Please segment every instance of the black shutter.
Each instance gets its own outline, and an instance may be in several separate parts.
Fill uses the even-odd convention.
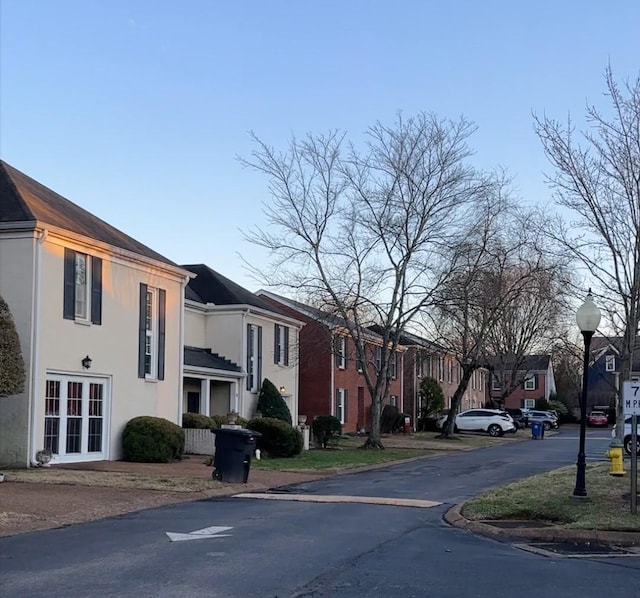
[[[139,331],[138,370],[138,378],[145,378],[145,355],[146,333],[146,305],[147,285],[143,283],[140,283],[139,306]]]
[[[63,319],[75,319],[75,251],[65,248],[64,253],[64,279],[63,302]]]
[[[289,365],[289,327],[284,327],[284,365],[287,366]]]
[[[343,401],[343,419],[345,424],[347,423],[348,419],[348,390],[344,388]]]
[[[250,372],[251,366],[252,344],[251,325],[247,323],[246,336],[247,347],[246,356],[246,368],[247,370],[246,387],[247,390],[251,390],[251,379]]]
[[[262,385],[262,326],[257,326],[257,337],[258,335],[257,344],[258,352],[256,385],[259,390]]]
[[[98,257],[92,256],[91,261],[91,322],[94,324],[101,325],[102,311],[102,259]]]
[[[164,380],[165,374],[165,340],[166,318],[166,291],[163,289],[159,289],[158,296],[158,343],[157,380]]]
[[[533,377],[534,383],[534,389],[537,390],[538,390],[539,386],[538,379],[538,375],[534,375]]]

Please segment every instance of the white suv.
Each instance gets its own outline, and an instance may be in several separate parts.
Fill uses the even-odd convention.
[[[505,433],[510,432],[515,432],[516,430],[512,417],[504,411],[488,409],[472,409],[463,412],[457,415],[455,421],[455,429],[463,431],[485,431],[494,437],[501,436]],[[448,416],[444,415],[439,418],[436,422],[436,426],[441,429],[444,425]]]
[[[624,426],[623,441],[625,450],[629,455],[631,454],[632,440],[631,436],[632,434],[632,416],[626,416],[625,419]],[[637,429],[637,443],[636,452],[640,457],[640,416],[638,416]],[[612,439],[616,437],[616,425],[614,425],[612,429],[611,435]]]

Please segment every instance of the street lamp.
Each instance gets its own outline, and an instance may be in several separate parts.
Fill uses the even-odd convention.
[[[595,305],[590,288],[588,294],[584,302],[577,311],[576,316],[576,320],[584,339],[584,354],[583,373],[582,394],[580,404],[581,415],[580,424],[580,442],[577,463],[576,482],[573,496],[577,498],[587,498],[586,483],[585,439],[586,433],[586,421],[589,351],[592,337],[598,326],[601,318],[601,314],[599,308]]]

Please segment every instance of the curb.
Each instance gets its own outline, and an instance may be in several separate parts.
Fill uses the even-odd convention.
[[[450,508],[444,515],[444,520],[451,526],[470,531],[477,534],[502,539],[514,538],[525,539],[532,541],[555,542],[598,543],[619,546],[635,546],[640,545],[640,532],[607,531],[603,530],[575,530],[556,527],[538,528],[499,528],[485,522],[468,520],[460,513],[465,503],[463,502]]]

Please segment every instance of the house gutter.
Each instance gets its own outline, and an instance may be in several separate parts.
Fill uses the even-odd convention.
[[[38,387],[39,356],[40,352],[39,342],[40,336],[39,331],[41,295],[40,291],[41,279],[42,246],[48,235],[47,229],[35,230],[35,236],[33,264],[32,297],[30,366],[29,379],[29,398],[28,403],[29,409],[28,418],[31,422],[28,437],[28,466],[35,461],[35,456],[37,449],[35,443],[35,432],[37,424],[36,418],[37,410],[36,402],[39,396]]]

